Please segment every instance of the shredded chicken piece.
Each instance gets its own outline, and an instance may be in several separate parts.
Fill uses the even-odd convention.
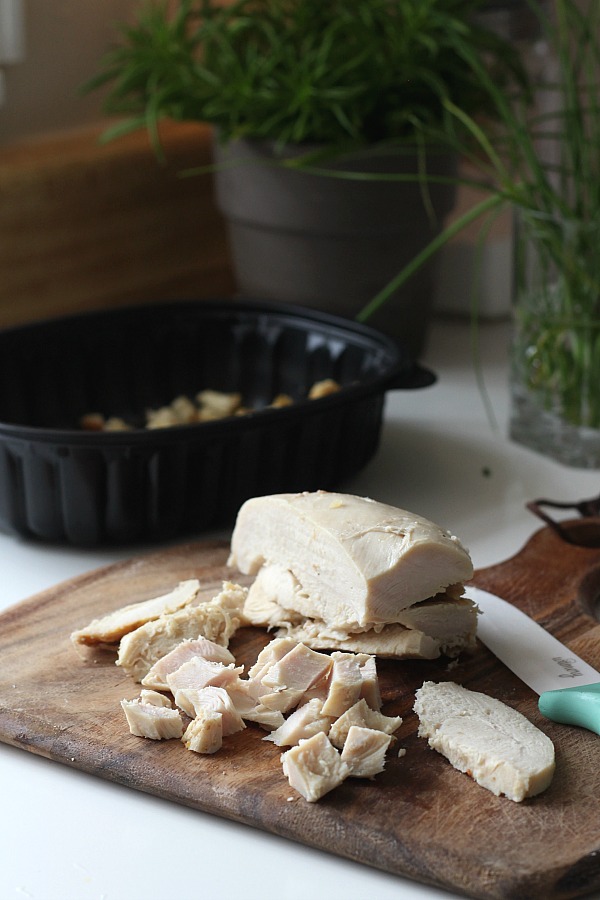
[[[201,635],[212,642],[227,646],[230,638],[245,621],[242,612],[247,590],[239,585],[224,581],[222,591],[210,601],[166,615],[144,625],[123,637],[120,644],[117,662],[134,680],[141,681],[148,673],[151,667],[185,639],[198,639]]]
[[[153,690],[143,689],[140,693],[140,699],[142,703],[163,707],[172,708],[172,704],[169,698],[163,694]]]
[[[349,767],[342,761],[339,753],[322,731],[310,738],[302,741],[282,755],[283,771],[292,787],[296,790],[309,802],[315,802],[327,793],[340,785],[350,773]]]
[[[192,712],[192,717],[197,717],[201,709],[208,709],[218,713],[222,716],[223,738],[242,730],[246,727],[243,720],[225,689],[219,687],[209,686],[198,690],[190,689],[183,689],[175,694],[175,702],[179,707],[183,694]]]
[[[216,752],[222,747],[223,739],[223,716],[220,712],[204,707],[200,707],[197,715],[189,724],[182,738],[187,749],[200,754],[212,754]]]
[[[366,654],[357,654],[362,678],[362,686],[360,694],[360,698],[365,699],[369,707],[374,710],[380,710],[382,705],[382,701],[376,667],[376,660],[374,656]]]
[[[270,734],[264,737],[263,740],[271,741],[278,746],[295,746],[302,740],[307,739],[320,732],[327,734],[331,727],[331,718],[323,714],[323,702],[317,699],[313,699],[293,712],[282,725]]]
[[[213,662],[220,662],[226,665],[235,663],[235,658],[226,647],[203,638],[195,640],[188,639],[183,641],[172,650],[156,662],[142,680],[143,685],[159,690],[168,690],[169,686],[166,677],[195,656],[199,656],[206,660]]]
[[[301,625],[281,630],[276,633],[278,637],[285,637],[317,650],[331,650],[335,649],[383,657],[403,659],[434,659],[440,656],[441,650],[439,641],[419,631],[410,629],[398,624],[384,626],[381,630],[371,630],[355,633],[329,630],[324,622],[307,619]]]
[[[285,638],[276,638],[267,643],[263,649],[259,653],[255,662],[248,672],[249,679],[259,680],[266,674],[269,668],[281,659],[296,646],[297,641]]]
[[[357,702],[360,698],[363,687],[363,679],[358,658],[354,654],[339,652],[333,652],[331,658],[333,663],[330,678],[328,696],[322,708],[323,715],[338,717]]]
[[[378,730],[354,725],[350,727],[342,752],[341,758],[349,767],[351,777],[358,777],[371,779],[384,770],[385,766],[385,755],[392,739],[390,735]]]
[[[261,679],[263,686],[276,690],[291,690],[304,692],[328,673],[332,665],[331,656],[316,652],[299,643],[277,662],[272,665]]]
[[[74,644],[84,644],[88,645],[117,643],[125,634],[133,631],[147,622],[158,619],[162,615],[169,614],[190,604],[198,594],[201,585],[196,578],[181,582],[173,591],[158,597],[125,606],[99,619],[95,619],[84,628],[73,632],[70,637]]]
[[[259,702],[252,708],[242,713],[243,720],[253,722],[267,729],[272,730],[279,728],[284,724],[285,720],[282,712],[278,710],[270,709]]]
[[[235,667],[233,663],[226,666],[222,663],[209,661],[200,656],[195,656],[186,662],[174,672],[167,675],[167,681],[169,688],[173,693],[180,689],[193,688],[200,689],[210,685],[226,688],[233,683],[239,681],[239,676],[243,671],[243,667]]]
[[[364,699],[361,699],[334,722],[329,733],[329,739],[336,748],[343,749],[350,728],[355,725],[380,731],[390,735],[399,728],[402,723],[401,717],[389,717],[369,707]]]
[[[270,666],[266,674],[261,677],[260,681],[266,692],[260,696],[261,703],[266,707],[284,712],[288,711],[299,703],[304,693],[325,676],[331,668],[332,664],[331,658],[325,654],[318,653],[299,643],[277,662]]]
[[[134,735],[155,740],[181,738],[183,731],[183,723],[179,711],[165,706],[159,706],[152,703],[144,702],[139,698],[134,700],[122,700],[121,704],[126,716],[130,731]]]

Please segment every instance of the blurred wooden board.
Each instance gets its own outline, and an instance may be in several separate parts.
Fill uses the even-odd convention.
[[[244,580],[226,568],[227,545],[206,541],[160,551],[80,576],[21,603],[0,615],[0,739],[9,744],[124,785],[243,823],[409,878],[480,898],[563,898],[580,896],[600,886],[600,738],[588,732],[546,721],[537,711],[537,697],[483,647],[456,663],[411,661],[378,663],[386,713],[404,716],[397,746],[407,748],[404,758],[391,753],[385,772],[373,781],[350,780],[316,804],[309,804],[293,793],[281,771],[280,749],[262,740],[264,733],[257,725],[226,739],[222,751],[210,758],[188,752],[179,741],[153,742],[130,736],[118,701],[138,695],[139,689],[116,665],[113,652],[95,651],[80,659],[69,640],[70,632],[111,609],[167,591],[180,580],[198,576],[207,596],[213,596],[224,579]],[[426,680],[454,680],[490,694],[519,709],[555,741],[558,771],[548,792],[520,804],[494,796],[458,772],[416,735],[417,721],[412,709],[415,690]],[[600,629],[592,614],[600,578],[600,549],[567,545],[550,529],[544,527],[515,558],[476,573],[475,584],[504,596],[531,614],[592,665],[600,666]],[[269,637],[260,629],[242,629],[230,646],[241,663],[250,664]]]
[[[212,176],[180,177],[183,171],[210,164],[212,157],[212,129],[205,124],[165,122],[160,128],[165,161],[159,161],[145,131],[139,131],[106,144],[99,141],[107,123],[44,135],[0,147],[0,328],[44,318],[102,308],[177,299],[229,296],[235,289],[225,223],[215,204]]]

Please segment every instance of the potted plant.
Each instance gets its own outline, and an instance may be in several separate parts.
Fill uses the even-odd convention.
[[[522,76],[519,58],[509,43],[481,24],[474,15],[486,0],[235,0],[225,5],[217,0],[159,0],[143,10],[136,24],[121,27],[122,38],[87,88],[109,85],[105,110],[127,117],[107,134],[111,138],[131,128],[148,127],[158,149],[160,118],[206,121],[215,125],[215,177],[218,202],[229,220],[234,264],[241,293],[325,308],[354,317],[439,230],[454,201],[456,181],[454,148],[463,126],[454,108],[471,117],[485,111],[489,101],[479,79],[483,67],[499,86]],[[372,323],[400,338],[417,357],[423,347],[431,302],[431,269],[424,268],[382,310],[373,314]]]
[[[532,111],[530,97],[517,92],[509,96],[496,85],[483,65],[480,70],[481,86],[488,94],[493,116],[485,129],[458,108],[447,107],[469,131],[472,140],[459,149],[470,158],[486,196],[418,254],[359,315],[363,321],[454,235],[475,220],[495,215],[506,206],[514,211],[514,323],[511,347],[511,398],[510,433],[514,439],[565,464],[585,468],[600,468],[600,150],[600,3],[556,0],[550,14],[539,0],[528,0],[540,23],[551,62],[534,87],[543,101]]]

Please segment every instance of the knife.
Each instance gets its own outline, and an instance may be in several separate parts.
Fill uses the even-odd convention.
[[[559,723],[577,725],[600,734],[600,673],[574,653],[521,610],[496,595],[473,586],[468,586],[464,594],[475,602],[482,612],[478,618],[477,635],[488,648],[523,681],[539,695],[538,708],[545,717]]]

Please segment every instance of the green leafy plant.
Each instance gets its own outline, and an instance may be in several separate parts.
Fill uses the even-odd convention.
[[[528,96],[518,91],[508,95],[498,86],[485,66],[479,67],[479,78],[494,114],[484,127],[450,100],[444,101],[447,112],[461,124],[454,143],[455,149],[469,160],[479,176],[472,180],[485,191],[485,197],[434,240],[359,314],[363,322],[445,243],[473,221],[498,214],[503,207],[513,208],[517,217],[515,335],[513,346],[513,368],[532,404],[572,425],[600,429],[600,152],[600,4],[592,2],[584,8],[574,0],[556,0],[554,18],[549,18],[536,0],[531,0],[556,63],[553,79],[536,85],[546,98],[548,111],[532,114]],[[453,131],[446,127],[446,141]],[[473,68],[480,64],[473,56]]]
[[[105,111],[127,117],[106,133],[109,138],[140,127],[148,128],[158,146],[158,123],[163,116],[180,121],[205,121],[216,125],[223,140],[242,137],[271,140],[279,145],[313,143],[345,148],[385,141],[408,139],[443,133],[447,120],[456,131],[453,105],[471,116],[486,108],[488,97],[478,78],[481,67],[491,72],[499,85],[522,75],[519,57],[508,43],[477,22],[475,14],[484,0],[237,0],[224,6],[216,0],[181,0],[174,6],[166,0],[155,0],[143,6],[136,24],[121,26],[121,42],[108,53],[97,76],[88,81],[86,91],[108,85]]]

